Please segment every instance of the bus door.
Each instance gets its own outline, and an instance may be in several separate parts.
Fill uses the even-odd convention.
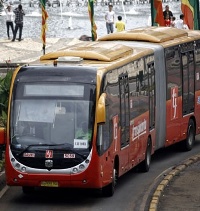
[[[189,51],[187,52],[181,52],[182,68],[182,88],[183,86],[182,99],[183,111],[182,115],[184,116],[192,112],[194,112],[195,93],[195,66],[194,55],[194,51]]]
[[[128,75],[127,73],[125,74],[121,74],[119,77],[119,86],[120,104],[120,123],[121,132],[120,130],[121,137],[120,141],[121,145],[121,150],[129,144],[129,129],[130,121],[130,117],[129,97],[129,88]],[[128,153],[126,152],[125,151],[126,155],[126,161],[125,161],[128,165]]]

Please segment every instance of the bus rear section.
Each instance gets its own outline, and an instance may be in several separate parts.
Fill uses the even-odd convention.
[[[199,101],[200,91],[200,84],[199,80],[200,68],[199,62],[200,58],[199,48],[200,44],[200,35],[199,31],[191,30],[181,30],[171,27],[150,27],[144,28],[140,28],[131,30],[121,33],[117,33],[106,35],[100,38],[100,41],[113,41],[136,48],[137,47],[153,49],[154,53],[154,60],[152,63],[152,68],[148,68],[150,74],[154,72],[155,76],[155,84],[155,93],[149,105],[149,111],[153,108],[149,121],[152,125],[155,132],[155,150],[172,145],[178,142],[182,142],[183,149],[187,150],[191,150],[194,144],[195,135],[200,133],[200,105]],[[137,72],[138,82],[144,74],[144,70],[141,69],[141,74]]]

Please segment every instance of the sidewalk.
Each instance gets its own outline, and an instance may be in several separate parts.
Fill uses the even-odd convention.
[[[165,177],[158,186],[152,198],[149,211],[200,211],[200,193],[199,189],[200,185],[200,154],[192,157],[183,162],[182,164],[176,167],[170,172]]]
[[[200,163],[199,161],[188,167],[182,172],[178,175],[177,174],[168,186],[167,186],[165,190],[162,194],[159,203],[158,207],[158,211],[168,211],[172,210],[181,211],[199,211],[200,209],[200,193],[199,189],[200,185],[200,178],[199,180],[200,172]]]
[[[1,38],[0,41],[0,73],[5,72],[7,68],[18,65],[26,64],[37,60],[43,55],[43,48],[42,50],[43,45],[41,41],[41,39],[36,39],[26,38],[21,41],[16,40],[15,42],[11,42],[11,40]],[[78,39],[64,38],[47,38],[46,41],[46,46],[45,51],[46,53],[58,50],[59,49],[66,47],[66,46],[79,41]]]

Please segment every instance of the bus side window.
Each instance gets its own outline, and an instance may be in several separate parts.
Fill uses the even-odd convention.
[[[106,121],[104,125],[102,126],[103,130],[102,129],[103,137],[103,150],[106,151],[109,147],[111,142],[110,137],[110,126],[111,128],[110,123],[110,97],[108,93],[107,92],[106,99]]]
[[[97,145],[99,154],[103,154],[109,147],[111,143],[112,139],[111,140],[112,136],[112,130],[111,132],[112,128],[111,121],[108,120],[110,119],[106,119],[106,123],[102,125],[99,125],[98,128],[98,140]]]

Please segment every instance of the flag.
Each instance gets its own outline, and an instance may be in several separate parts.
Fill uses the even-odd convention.
[[[165,26],[163,12],[162,4],[162,0],[151,0],[151,14],[152,26]]]
[[[91,27],[92,41],[95,41],[97,38],[97,31],[96,33],[97,27],[94,20],[94,0],[88,0],[88,10],[89,16],[91,23]]]
[[[42,12],[42,22],[41,37],[43,45],[43,51],[45,55],[46,36],[46,34],[47,26],[46,21],[48,17],[48,15],[45,9],[46,0],[40,0],[41,4]]]
[[[188,25],[189,29],[199,30],[200,29],[199,22],[199,0],[181,0],[181,10],[184,15],[184,23]]]

